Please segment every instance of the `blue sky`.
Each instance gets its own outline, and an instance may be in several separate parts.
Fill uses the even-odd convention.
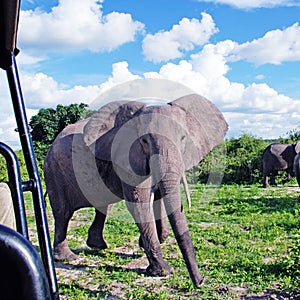
[[[156,78],[172,80],[185,85],[214,102],[223,113],[229,125],[228,137],[237,137],[244,133],[250,133],[261,138],[277,138],[300,125],[300,0],[122,0],[74,0],[48,1],[22,0],[18,44],[21,51],[18,60],[23,90],[29,117],[36,113],[41,107],[54,107],[58,104],[64,104],[85,102],[89,104],[104,91],[128,80],[139,78]],[[10,105],[5,105],[0,113],[0,138],[15,147],[19,136],[13,131],[15,124]],[[2,79],[0,85],[0,101],[4,104],[8,96],[7,87]]]

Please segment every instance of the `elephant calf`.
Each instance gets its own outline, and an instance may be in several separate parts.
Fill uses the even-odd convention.
[[[87,245],[101,249],[105,249],[107,245],[103,235],[103,229],[109,209],[113,203],[125,199],[127,207],[134,219],[140,231],[140,242],[147,256],[149,263],[146,273],[155,276],[164,276],[172,273],[172,268],[164,261],[160,244],[168,235],[167,218],[169,220],[191,278],[195,286],[199,286],[204,279],[199,273],[195,254],[180,197],[180,181],[185,171],[196,165],[215,145],[222,141],[227,130],[227,124],[219,110],[209,100],[194,94],[180,98],[163,106],[149,106],[141,102],[118,101],[109,103],[89,118],[67,127],[57,136],[45,159],[44,171],[46,185],[55,221],[54,248],[54,258],[59,259],[75,259],[75,254],[69,249],[66,238],[68,223],[76,209],[93,205],[96,209],[95,218],[89,230]]]

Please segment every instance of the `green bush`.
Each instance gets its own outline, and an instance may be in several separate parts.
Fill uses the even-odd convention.
[[[256,183],[260,182],[262,178],[262,154],[264,150],[268,145],[268,143],[262,139],[256,138],[253,136],[244,134],[239,138],[233,138],[227,141],[226,142],[227,155],[226,156],[226,167],[224,175],[224,182],[229,183],[233,182],[238,184],[245,183],[249,184]]]
[[[259,138],[256,138],[251,135],[244,134],[239,138],[232,138],[221,143],[212,150],[198,165],[188,172],[188,178],[190,182],[196,182],[205,183],[209,182],[214,183],[220,183],[223,178],[223,183],[251,184],[260,182],[262,178],[262,156],[263,150],[267,147],[269,143]]]
[[[29,123],[31,129],[31,133],[34,149],[41,178],[43,178],[43,164],[45,155],[56,137],[67,125],[77,122],[79,120],[89,116],[93,112],[87,109],[87,105],[83,103],[79,104],[71,104],[66,106],[58,105],[56,109],[48,108],[39,110],[38,114],[32,117]],[[19,162],[22,178],[23,180],[27,180],[28,176],[23,155],[22,150],[16,151]],[[8,181],[8,177],[6,163],[4,157],[0,154],[0,181]]]
[[[28,180],[28,174],[24,158],[22,150],[17,150],[15,152],[17,156],[19,164],[22,180]],[[7,167],[5,159],[1,154],[0,156],[0,181],[3,182],[8,182],[8,174]]]
[[[75,123],[79,120],[85,118],[90,112],[86,109],[87,105],[83,103],[79,104],[72,104],[65,106],[61,105],[57,105],[56,109],[48,108],[39,110],[38,114],[32,117],[29,124],[32,129],[31,133],[34,147],[37,159],[41,165],[43,160],[49,149],[56,137],[67,125]]]

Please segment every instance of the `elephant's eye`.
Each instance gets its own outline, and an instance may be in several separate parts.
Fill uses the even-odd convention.
[[[147,138],[141,138],[141,142],[144,144],[147,144],[148,143],[146,139]]]
[[[185,139],[185,135],[181,137],[181,141],[184,141]]]

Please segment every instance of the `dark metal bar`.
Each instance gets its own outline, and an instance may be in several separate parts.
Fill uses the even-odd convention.
[[[23,192],[28,191],[33,191],[36,187],[35,182],[33,180],[29,180],[27,181],[23,181],[22,184],[22,188]]]
[[[41,250],[41,255],[49,282],[50,290],[51,288],[52,299],[59,299],[58,289],[51,248],[45,205],[43,194],[42,187],[35,156],[32,141],[30,134],[21,87],[16,63],[14,54],[11,52],[13,64],[6,71],[14,110],[19,134],[29,178],[33,181],[35,186],[32,190],[32,194],[34,206],[39,243]]]
[[[0,143],[0,152],[5,158],[8,171],[9,185],[11,192],[14,208],[16,223],[16,227],[18,232],[24,236],[28,241],[28,229],[27,225],[25,207],[23,194],[23,190],[21,180],[21,175],[17,157],[14,151],[7,145],[1,142]]]

